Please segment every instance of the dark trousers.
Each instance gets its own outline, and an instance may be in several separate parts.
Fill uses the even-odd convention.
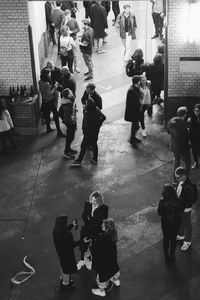
[[[13,129],[11,129],[3,132],[0,132],[0,139],[2,146],[2,152],[5,153],[7,148],[7,140],[14,149],[16,147],[16,143],[14,139],[13,133]]]
[[[153,106],[155,97],[160,98],[161,89],[151,89],[151,105],[149,105],[149,107],[147,109],[148,115],[151,116],[153,111]]]
[[[89,75],[93,76],[93,65],[92,58],[92,54],[84,53],[82,53],[83,57],[84,60],[87,67],[88,67]]]
[[[149,106],[145,104],[141,106],[143,107],[142,108],[140,118],[140,124],[143,130],[145,129],[144,118],[145,111],[146,111],[148,107]]]
[[[51,129],[50,128],[50,115],[51,111],[53,114],[53,118],[55,122],[56,128],[58,132],[60,131],[59,118],[59,116],[57,110],[53,101],[44,102],[43,100],[41,111],[42,109],[44,119],[45,119],[47,130]]]
[[[72,124],[74,125],[66,125],[67,129],[66,139],[65,150],[64,152],[67,153],[70,151],[70,147],[72,142],[74,139],[76,128],[76,124]]]
[[[189,152],[185,154],[182,154],[174,153],[173,171],[173,175],[175,182],[176,180],[175,175],[175,171],[180,165],[180,163],[181,159],[184,163],[187,177],[188,175],[189,177],[191,166],[190,152]]]
[[[159,13],[154,13],[153,11],[152,16],[155,28],[155,34],[158,35],[162,35],[163,25],[163,20],[160,15]]]
[[[54,27],[51,23],[48,23],[47,26],[49,34],[54,45],[56,44],[55,36],[55,32]]]
[[[62,66],[62,67],[68,65],[69,70],[72,74],[73,72],[73,65],[74,57],[73,52],[71,49],[69,52],[68,50],[68,54],[69,55],[65,56],[60,55]]]
[[[81,145],[81,150],[77,160],[80,162],[82,162],[83,159],[88,146],[89,145],[93,146],[92,147],[93,153],[93,158],[96,162],[98,158],[98,147],[97,143],[98,139],[98,135],[99,131],[98,132],[90,133],[88,133],[84,134],[83,139]]]
[[[192,236],[192,230],[191,215],[191,211],[187,212],[184,212],[182,218],[179,234],[180,235],[182,236],[185,235],[185,241],[190,242],[191,242]]]
[[[200,157],[200,139],[195,140],[197,141],[191,141],[191,145],[193,157],[195,162],[198,164],[198,157]]]
[[[113,1],[112,4],[112,8],[115,18],[115,22],[116,20],[116,19],[120,12],[119,1]]]
[[[179,222],[168,224],[164,222],[162,222],[161,227],[162,227],[163,237],[163,248],[165,257],[171,256],[175,256],[174,255],[176,249],[176,245],[177,241],[176,242],[178,231],[179,231],[180,223],[181,222]]]
[[[135,140],[135,136],[139,128],[139,122],[132,122],[131,131],[130,143],[131,142],[135,143],[134,142]]]

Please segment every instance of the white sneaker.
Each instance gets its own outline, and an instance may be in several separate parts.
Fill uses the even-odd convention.
[[[119,287],[120,285],[120,280],[113,280],[113,282],[115,285],[115,286]]]
[[[101,291],[100,289],[92,289],[92,293],[96,295],[104,297],[105,295],[106,297],[106,295],[105,291]]]
[[[142,130],[142,136],[145,138],[147,135],[145,130],[146,129]]]
[[[181,248],[182,251],[186,251],[191,245],[191,242],[187,242],[185,240]]]
[[[183,236],[177,235],[177,239],[176,237],[177,241],[180,241],[185,239],[185,238],[184,234]]]
[[[77,264],[77,269],[80,270],[85,264],[85,260],[80,260]]]

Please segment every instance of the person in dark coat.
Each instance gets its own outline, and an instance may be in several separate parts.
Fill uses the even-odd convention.
[[[80,167],[86,151],[88,146],[90,145],[92,146],[93,156],[90,160],[92,164],[97,165],[98,161],[98,146],[97,144],[100,127],[101,127],[106,118],[104,114],[98,109],[93,99],[88,99],[86,108],[84,112],[82,130],[83,128],[83,139],[81,145],[81,150],[77,159],[72,162],[71,165],[73,167]]]
[[[136,49],[131,57],[131,58],[128,62],[126,66],[126,72],[127,76],[132,77],[135,75],[142,75],[144,71],[143,70],[144,62],[143,53],[142,49],[138,48],[139,49]]]
[[[92,250],[92,269],[96,270],[97,275],[97,279],[98,289],[92,289],[92,293],[96,295],[102,296],[106,296],[105,289],[108,287],[109,281],[113,282],[116,286],[120,286],[120,279],[119,281],[120,274],[119,267],[117,259],[117,248],[116,244],[118,239],[114,219],[109,218],[104,220],[102,226],[103,233],[99,235],[95,242],[93,243]]]
[[[106,11],[105,7],[102,6],[100,0],[96,0],[96,3],[91,6],[91,27],[93,28],[94,32],[94,52],[98,52],[100,54],[107,52],[104,50],[103,49],[103,39],[105,38],[106,34],[106,30],[108,27]]]
[[[61,68],[61,88],[62,86],[61,91],[62,91],[67,88],[69,88],[73,93],[74,97],[76,97],[76,82],[74,77],[70,72],[67,66],[65,66]]]
[[[52,19],[51,15],[52,7],[52,2],[51,0],[47,0],[45,4],[45,13],[46,19],[47,29],[49,32],[51,39],[53,43],[54,46],[56,44],[55,37],[54,26],[52,24]]]
[[[95,191],[91,193],[91,194],[88,201],[86,201],[82,215],[82,218],[84,222],[84,224],[81,229],[80,237],[81,245],[80,243],[81,258],[77,265],[78,270],[82,268],[85,264],[84,255],[88,248],[88,242],[90,238],[92,242],[93,241],[94,241],[102,231],[101,227],[103,223],[103,219],[104,220],[108,218],[108,206],[104,204],[104,200],[103,196],[100,192],[96,191]]]
[[[199,165],[198,157],[200,157],[200,103],[199,103],[194,106],[194,112],[191,117],[188,121],[190,125],[190,131],[189,135],[191,144],[192,152],[194,160],[194,164],[192,165],[192,169],[194,170],[198,169]]]
[[[90,98],[92,98],[94,101],[97,107],[101,110],[102,110],[102,97],[97,93],[95,89],[96,87],[94,83],[91,83],[87,84],[86,88],[82,97],[81,100],[83,106],[84,108],[87,104],[87,100]]]
[[[173,186],[169,184],[165,184],[163,188],[162,194],[162,198],[161,199],[158,206],[158,213],[160,217],[161,215],[161,225],[164,239],[163,240],[163,245],[164,255],[166,260],[174,260],[175,258],[176,242],[177,236],[180,226],[181,220],[181,216],[184,209],[184,203],[178,199],[177,194],[176,196],[176,191]]]
[[[174,117],[169,120],[167,127],[168,132],[170,136],[170,141],[169,148],[171,152],[173,152],[174,156],[173,169],[173,178],[175,183],[176,183],[175,170],[180,166],[180,162],[181,160],[184,162],[187,175],[188,176],[190,172],[191,165],[190,152],[189,136],[188,129],[186,120],[187,118],[187,108],[185,107],[179,107],[177,111],[177,117]]]
[[[164,65],[162,56],[160,53],[156,53],[156,54],[153,59],[153,63],[149,64],[145,64],[143,67],[144,72],[146,72],[146,75],[147,79],[151,81],[151,96],[152,104],[155,100],[155,98],[160,99],[160,94],[161,92],[164,88]],[[148,110],[148,114],[151,115],[152,115],[152,106]]]
[[[54,65],[53,61],[48,61],[46,67],[46,68],[51,70],[51,80],[52,84],[55,84],[56,82],[60,84],[61,84],[61,72],[60,68]]]
[[[74,252],[74,248],[78,246],[79,246],[80,242],[79,241],[75,242],[73,239],[73,235],[72,235],[71,231],[73,227],[77,226],[77,223],[75,221],[69,225],[68,224],[68,217],[65,215],[61,215],[56,218],[55,225],[53,232],[53,238],[55,247],[60,261],[61,269],[62,280],[61,283],[61,288],[74,288],[75,286],[73,281],[71,278],[71,274],[72,274],[77,271],[76,261]]]
[[[131,131],[130,144],[134,147],[138,146],[136,144],[142,141],[137,138],[136,139],[136,134],[139,128],[139,124],[141,113],[140,115],[141,107],[140,101],[141,97],[140,87],[141,83],[141,78],[139,75],[135,75],[132,79],[132,84],[127,93],[126,100],[125,117],[125,121],[131,122],[132,124]]]

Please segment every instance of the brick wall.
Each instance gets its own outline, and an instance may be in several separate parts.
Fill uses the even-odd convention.
[[[188,24],[189,20],[185,16],[188,12],[188,5],[189,0],[168,0],[168,94],[169,98],[172,97],[184,97],[193,96],[200,97],[200,74],[190,73],[179,73],[179,61],[180,57],[200,57],[200,41],[196,42],[188,42],[186,38],[185,34],[188,28]],[[196,0],[196,3],[200,3],[200,0]],[[200,27],[196,29],[199,30]]]
[[[0,67],[0,95],[7,95],[9,91],[9,85],[25,85],[29,86],[33,84],[32,75],[30,54],[28,32],[29,19],[28,16],[28,0],[0,0]]]

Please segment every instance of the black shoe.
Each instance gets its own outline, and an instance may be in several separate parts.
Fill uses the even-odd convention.
[[[60,131],[57,133],[57,137],[67,137],[61,132],[63,131]]]
[[[93,79],[93,77],[94,76],[90,75],[83,80],[86,81]]]
[[[154,39],[160,36],[157,34],[155,34],[155,35],[150,38],[152,39]]]
[[[46,132],[46,133],[50,133],[54,131],[54,129],[52,129],[51,127],[47,129]]]
[[[137,144],[134,142],[130,140],[129,142],[133,148],[137,148]]]
[[[84,77],[85,76],[89,75],[89,72],[85,72],[87,73],[84,73]]]
[[[197,170],[198,168],[198,163],[196,161],[192,166],[192,170]]]
[[[61,282],[60,285],[61,290],[67,290],[74,289],[77,287],[75,286],[73,281],[71,281],[66,285]]]
[[[135,137],[133,142],[136,143],[140,143],[143,142],[139,139]]]
[[[78,151],[73,149],[71,149],[68,151],[72,154],[77,154]]]

